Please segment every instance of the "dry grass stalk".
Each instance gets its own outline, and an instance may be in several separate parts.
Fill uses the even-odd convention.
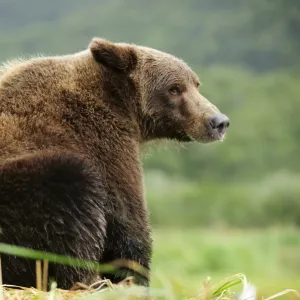
[[[47,291],[48,285],[48,272],[49,262],[46,260],[44,260],[43,263],[43,274],[42,287],[43,291]]]
[[[42,265],[41,260],[37,260],[36,263],[36,287],[38,290],[42,290]]]

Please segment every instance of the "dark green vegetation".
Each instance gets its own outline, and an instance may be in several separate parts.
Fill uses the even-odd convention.
[[[203,83],[200,91],[232,119],[226,142],[207,145],[172,145],[165,143],[145,152],[144,160],[147,193],[153,224],[157,227],[169,227],[167,232],[159,230],[154,253],[154,269],[162,271],[164,280],[171,280],[176,293],[193,295],[200,281],[208,275],[212,275],[214,280],[238,272],[244,272],[256,285],[265,286],[265,297],[286,287],[296,288],[300,286],[299,277],[300,262],[298,232],[281,231],[276,238],[267,231],[245,232],[236,238],[224,233],[207,232],[201,236],[192,227],[262,228],[273,226],[300,226],[300,123],[299,119],[300,103],[300,0],[192,0],[188,1],[170,0],[110,0],[16,1],[0,0],[0,60],[31,54],[66,54],[85,48],[93,36],[101,36],[114,41],[132,42],[149,46],[173,53],[183,58],[195,69]],[[181,284],[187,288],[178,293],[175,287]],[[173,281],[174,274],[178,274],[178,279]],[[179,227],[189,231],[179,232]]]

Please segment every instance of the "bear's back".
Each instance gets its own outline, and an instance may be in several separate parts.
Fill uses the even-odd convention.
[[[62,121],[64,113],[64,105],[60,100],[63,93],[70,95],[76,88],[76,65],[73,58],[67,57],[55,57],[35,58],[28,60],[17,60],[7,63],[0,68],[0,160],[10,158],[37,150],[43,149],[58,145],[65,142],[68,138],[64,127]]]

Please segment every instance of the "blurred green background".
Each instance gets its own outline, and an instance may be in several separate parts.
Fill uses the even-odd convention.
[[[206,145],[177,145],[162,141],[144,150],[145,182],[155,241],[153,268],[153,284],[158,286],[170,282],[169,288],[186,295],[195,293],[201,286],[201,281],[209,275],[216,279],[242,271],[267,295],[287,287],[300,289],[300,135],[300,0],[148,0],[50,0],[0,0],[0,60],[4,61],[18,56],[60,54],[72,53],[86,48],[92,37],[98,36],[118,42],[131,42],[148,46],[172,53],[184,59],[198,74],[203,84],[201,92],[231,118],[231,125],[225,142]]]

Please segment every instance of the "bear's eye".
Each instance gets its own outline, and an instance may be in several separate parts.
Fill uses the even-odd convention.
[[[175,87],[171,87],[169,90],[169,93],[173,95],[180,95],[181,93],[181,92],[178,86],[173,86]]]

